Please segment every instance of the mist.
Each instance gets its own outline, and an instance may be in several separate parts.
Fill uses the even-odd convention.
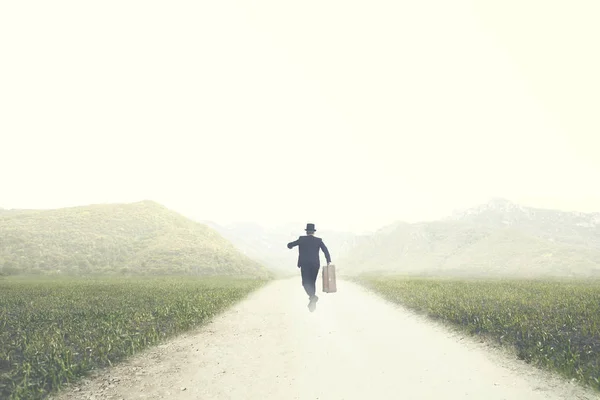
[[[600,166],[594,150],[599,145],[600,57],[593,49],[600,34],[598,2],[582,1],[571,4],[537,1],[484,5],[471,1],[400,4],[390,1],[362,4],[337,1],[295,4],[268,1],[180,2],[176,4],[108,1],[97,4],[62,2],[4,2],[0,7],[0,43],[4,61],[0,64],[1,208],[55,208],[80,205],[154,200],[195,219],[221,222],[252,221],[272,226],[288,221],[313,222],[333,230],[370,232],[397,220],[412,222],[436,219],[500,196],[526,205],[581,211],[598,211],[600,188],[594,185]]]
[[[507,0],[499,2],[467,0],[377,1],[115,1],[0,1],[0,331],[0,398],[247,398],[329,398],[534,399],[596,398],[600,387],[600,156],[600,1]],[[304,235],[308,223],[316,224],[316,234],[290,250],[286,245]]]

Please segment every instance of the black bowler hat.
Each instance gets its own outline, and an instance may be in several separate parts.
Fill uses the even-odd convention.
[[[304,229],[308,232],[314,232],[316,231],[315,226],[316,225],[312,223],[308,223],[306,229]]]

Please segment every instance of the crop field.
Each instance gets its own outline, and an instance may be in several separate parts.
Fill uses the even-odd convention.
[[[519,358],[537,366],[557,371],[567,378],[573,378],[600,391],[600,281],[520,281],[498,280],[494,281],[417,278],[376,278],[370,277],[359,280],[365,285],[389,300],[403,305],[433,318],[445,321],[471,334],[480,335],[496,342],[514,347]]]
[[[72,381],[94,368],[107,366],[163,339],[196,326],[238,301],[262,285],[266,281],[222,278],[187,278],[59,279],[12,279],[0,280],[0,399],[42,399],[66,382]]]

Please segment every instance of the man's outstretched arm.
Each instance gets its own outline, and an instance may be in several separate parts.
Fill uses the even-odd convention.
[[[296,241],[288,243],[287,245],[288,249],[291,249],[296,246],[299,245],[299,240],[296,240]]]
[[[328,249],[324,243],[325,242],[321,241],[320,246],[321,250],[324,252],[328,265],[331,263],[331,257]]]

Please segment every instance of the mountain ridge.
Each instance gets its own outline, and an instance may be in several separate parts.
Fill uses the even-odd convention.
[[[343,261],[344,271],[352,274],[377,271],[386,273],[491,276],[516,276],[520,277],[553,276],[600,276],[600,214],[563,211],[522,206],[504,199],[492,199],[487,203],[458,212],[446,218],[436,221],[409,223],[399,221],[382,228],[370,237],[362,238]]]

